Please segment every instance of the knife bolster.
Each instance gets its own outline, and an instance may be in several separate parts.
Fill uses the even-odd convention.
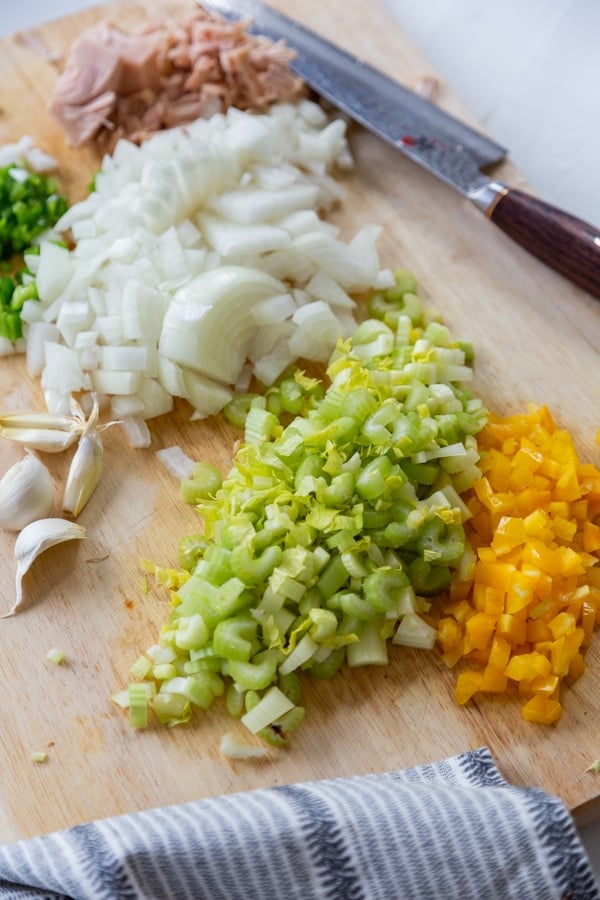
[[[508,187],[503,183],[490,180],[476,188],[469,191],[468,197],[487,217],[491,218],[495,208],[500,199],[508,194]]]

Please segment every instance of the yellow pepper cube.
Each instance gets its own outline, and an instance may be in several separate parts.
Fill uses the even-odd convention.
[[[573,657],[569,666],[568,677],[575,681],[585,672],[585,663],[583,655],[579,652]]]
[[[591,517],[589,510],[589,504],[587,499],[581,499],[571,504],[571,513],[574,518],[578,520],[583,521]]]
[[[503,453],[498,452],[496,449],[492,449],[487,458],[487,464],[486,471],[489,481],[495,492],[507,492],[509,488],[511,473],[511,467],[509,457]]]
[[[550,490],[541,490],[532,486],[521,491],[515,498],[515,502],[517,514],[521,516],[525,516],[540,509],[547,509],[551,501],[552,497]]]
[[[443,653],[447,653],[451,649],[458,645],[462,638],[462,630],[457,622],[452,617],[445,617],[438,622],[437,629],[437,640]]]
[[[449,603],[444,606],[444,612],[452,616],[458,623],[463,625],[469,616],[472,614],[473,610],[471,606],[465,598],[455,603]]]
[[[539,466],[538,473],[545,476],[555,482],[560,476],[561,472],[561,468],[558,462],[548,457],[546,457]]]
[[[542,642],[546,642],[550,643],[553,639],[553,636],[547,623],[542,619],[529,619],[526,624],[526,638],[527,642],[534,644]]]
[[[548,507],[548,511],[552,516],[559,517],[570,520],[572,517],[570,504],[565,501],[551,501]]]
[[[442,655],[442,660],[446,666],[450,668],[454,667],[464,654],[464,647],[462,639],[460,642]]]
[[[474,604],[477,609],[489,615],[496,617],[505,612],[505,593],[492,587],[481,585],[475,585],[473,594]]]
[[[551,576],[560,575],[560,564],[554,549],[550,548],[545,542],[534,537],[531,537],[524,546],[523,553],[523,560],[538,567],[543,571]]]
[[[532,619],[538,619],[542,618],[547,622],[551,620],[560,610],[560,602],[549,596],[534,606],[529,608],[529,617]]]
[[[460,705],[466,704],[480,688],[483,673],[475,671],[468,671],[460,674],[458,677],[455,689],[455,700]]]
[[[576,618],[568,613],[563,611],[553,618],[548,624],[548,626],[555,640],[563,636],[572,631],[576,628]]]
[[[477,547],[477,556],[479,561],[486,563],[495,564],[497,560],[496,554],[492,547],[482,547]]]
[[[581,575],[585,574],[585,566],[581,555],[575,551],[570,547],[562,546],[558,546],[555,552],[555,557],[558,562],[560,574],[566,577],[573,575]]]
[[[578,501],[581,497],[581,490],[574,464],[570,463],[565,468],[555,485],[552,498],[554,500],[561,500],[569,502]]]
[[[550,674],[552,669],[550,661],[547,657],[540,653],[533,651],[534,652],[515,655],[511,658],[507,666],[504,671],[507,676],[515,681],[530,680],[538,676],[546,676]]]
[[[508,589],[512,578],[516,570],[514,565],[496,561],[492,562],[483,561],[480,559],[476,564],[474,578],[475,583],[482,584],[504,592]]]
[[[527,721],[538,724],[550,725],[556,723],[560,718],[562,714],[562,707],[558,700],[551,699],[542,694],[537,694],[522,706],[522,717]]]
[[[489,665],[500,671],[504,671],[509,661],[512,650],[511,644],[504,638],[495,635],[492,640],[489,657]]]
[[[537,536],[544,533],[549,533],[549,518],[546,512],[542,509],[536,509],[524,518],[523,522],[526,535],[531,536]]]
[[[468,642],[468,638],[465,639],[463,654],[465,659],[483,668],[488,665],[490,652],[489,647],[484,649],[474,648],[471,647]]]
[[[533,567],[524,568],[514,573],[507,592],[506,603],[506,612],[513,614],[527,607],[533,601],[533,593],[539,582],[541,575],[540,570]]]
[[[577,521],[567,519],[560,516],[555,516],[552,520],[552,529],[556,539],[568,543],[572,542],[577,531]]]
[[[467,620],[465,627],[468,642],[472,648],[482,650],[487,647],[493,634],[496,623],[495,617],[482,612],[477,612]]]
[[[552,577],[547,572],[542,572],[534,590],[535,594],[538,599],[543,600],[549,597],[552,591],[553,585]]]
[[[493,666],[488,664],[484,670],[479,690],[486,692],[500,693],[506,690],[508,682],[507,676],[501,671]]]
[[[583,550],[588,553],[592,553],[600,549],[600,526],[586,521],[583,525],[582,538]]]
[[[517,448],[517,442],[515,438],[511,437],[503,441],[502,446],[502,454],[508,457],[512,456],[516,452]]]
[[[542,694],[551,697],[555,695],[559,685],[559,678],[551,674],[546,676],[537,676],[530,680],[524,680],[519,683],[519,692],[522,697],[531,697],[537,694]]]
[[[525,643],[526,637],[526,619],[520,616],[508,614],[503,614],[498,619],[496,630],[498,636],[503,637],[513,645]]]
[[[472,583],[469,581],[464,581],[455,576],[451,582],[449,595],[451,603],[457,604],[462,601],[466,601],[472,587]]]
[[[584,634],[583,629],[578,628],[574,631],[559,638],[552,643],[552,650],[551,654],[552,666],[552,671],[558,676],[563,677],[567,675],[572,661],[580,649]]]

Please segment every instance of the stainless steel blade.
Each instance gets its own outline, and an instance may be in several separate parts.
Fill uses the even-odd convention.
[[[314,90],[360,124],[470,197],[489,184],[489,177],[482,174],[479,169],[500,162],[507,154],[506,148],[452,117],[433,104],[396,82],[377,70],[291,19],[256,0],[210,0],[200,4],[209,11],[218,13],[229,20],[251,19],[248,32],[264,35],[275,41],[283,39],[298,55],[289,65]]]

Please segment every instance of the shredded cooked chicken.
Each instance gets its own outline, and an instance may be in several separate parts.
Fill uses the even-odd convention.
[[[125,32],[110,20],[104,20],[82,33],[71,47],[63,73],[58,78],[51,102],[51,110],[63,126],[68,142],[76,147],[95,140],[104,149],[110,149],[121,136],[138,143],[152,133],[235,107],[260,110],[274,102],[296,100],[304,91],[303,82],[287,67],[295,53],[283,43],[247,34],[248,22],[230,23],[199,8],[183,19],[164,18],[150,22],[132,32]]]

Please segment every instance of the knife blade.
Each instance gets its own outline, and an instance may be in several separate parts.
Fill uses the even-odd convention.
[[[257,0],[203,0],[202,7],[231,21],[249,19],[248,32],[275,40],[283,40],[298,54],[288,65],[316,92],[354,120],[466,197],[511,239],[553,269],[594,296],[600,299],[600,229],[536,197],[494,178],[482,170],[500,162],[508,155],[506,148],[463,123],[378,70],[292,19]]]

